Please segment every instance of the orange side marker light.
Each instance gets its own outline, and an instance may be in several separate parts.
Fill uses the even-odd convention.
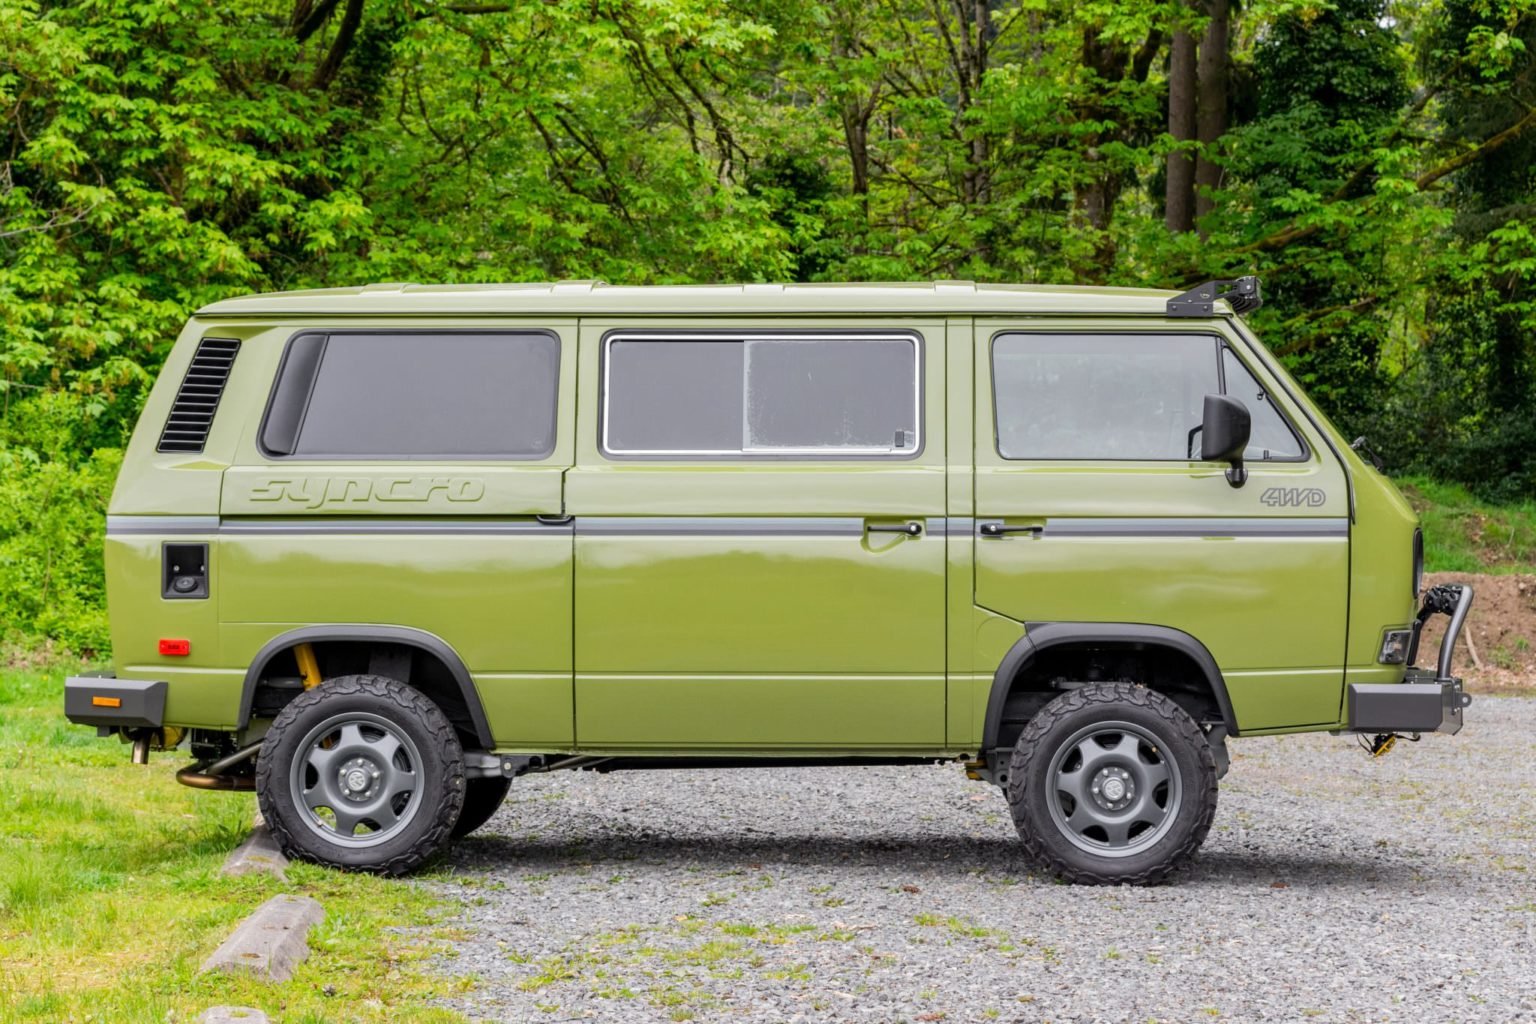
[[[92,696],[92,705],[97,707],[116,708],[120,708],[122,704],[121,698],[96,695]]]

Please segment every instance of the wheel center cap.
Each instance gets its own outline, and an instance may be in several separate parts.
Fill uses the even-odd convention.
[[[378,766],[368,759],[361,757],[354,757],[341,766],[337,774],[337,780],[343,796],[356,801],[366,800],[372,793],[381,776]]]
[[[1090,788],[1093,799],[1101,808],[1111,811],[1119,811],[1129,806],[1135,796],[1136,788],[1134,779],[1129,772],[1120,767],[1110,766],[1100,770],[1095,774]]]

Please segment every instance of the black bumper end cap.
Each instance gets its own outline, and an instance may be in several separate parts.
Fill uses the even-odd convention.
[[[1437,732],[1451,734],[1459,732],[1463,724],[1463,711],[1473,700],[1462,688],[1461,680],[1437,678],[1434,674],[1420,670],[1410,670],[1404,682],[1396,684],[1351,684],[1348,688],[1349,731],[1371,733],[1414,733]]]
[[[163,726],[166,695],[168,685],[166,681],[120,680],[112,677],[80,676],[65,679],[65,717],[74,724],[99,727],[159,728]]]

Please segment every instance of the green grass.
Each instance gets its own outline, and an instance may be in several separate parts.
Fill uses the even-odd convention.
[[[287,884],[265,876],[229,880],[218,875],[225,855],[247,832],[255,809],[252,795],[192,791],[172,779],[185,753],[155,754],[149,767],[130,765],[126,746],[67,723],[61,715],[63,669],[0,669],[0,1021],[108,1021],[125,1024],[192,1020],[211,1004],[256,1006],[286,1024],[352,1021],[450,1022],[464,1019],[428,1004],[465,984],[425,969],[434,942],[401,934],[399,928],[429,929],[444,916],[444,908],[421,886],[297,865],[290,866]],[[326,907],[326,921],[311,934],[311,955],[289,983],[268,986],[246,979],[196,975],[197,968],[243,916],[280,891],[311,895]]]
[[[1426,570],[1433,572],[1507,573],[1536,573],[1536,500],[1512,505],[1488,505],[1459,485],[1438,483],[1423,477],[1406,477],[1396,481],[1422,519],[1425,539]]]

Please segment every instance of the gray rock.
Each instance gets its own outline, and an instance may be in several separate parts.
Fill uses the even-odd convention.
[[[247,839],[229,855],[222,869],[222,875],[234,877],[257,873],[268,873],[286,882],[285,869],[289,863],[258,816],[257,824]]]
[[[245,1007],[215,1006],[204,1011],[197,1019],[197,1024],[270,1024],[270,1019],[265,1013],[257,1009]]]
[[[263,980],[281,982],[290,979],[296,967],[308,956],[307,936],[309,928],[325,919],[321,904],[311,898],[281,895],[269,900],[243,921],[230,936],[202,965],[201,971],[248,972]]]

